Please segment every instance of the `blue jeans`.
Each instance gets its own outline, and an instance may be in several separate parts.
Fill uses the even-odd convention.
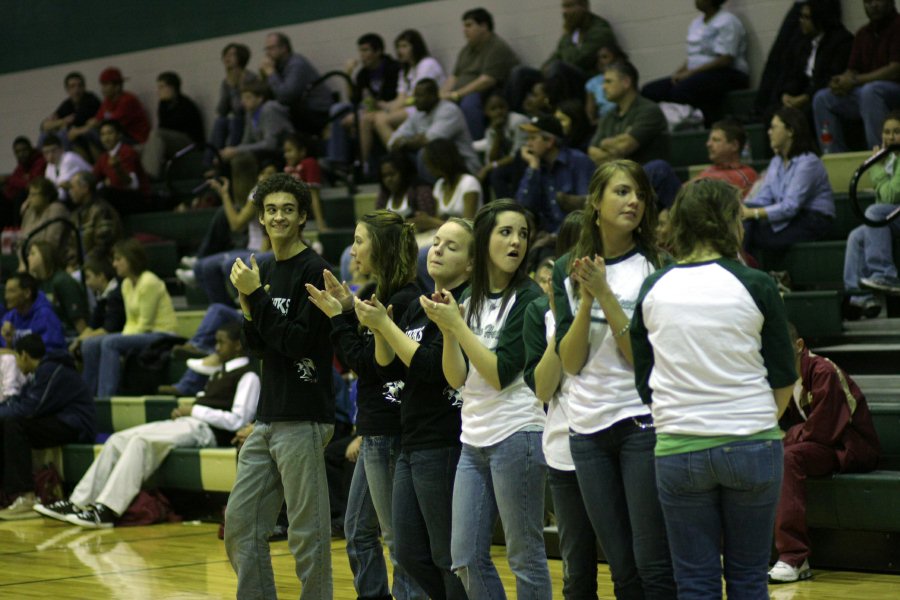
[[[840,118],[855,120],[862,119],[866,134],[867,149],[881,144],[883,123],[888,113],[900,105],[900,83],[888,81],[875,81],[858,86],[845,96],[837,96],[827,87],[820,90],[813,97],[813,112],[816,130],[816,137],[818,138],[826,122],[833,139],[830,152],[844,152],[848,150]]]
[[[215,334],[222,326],[232,322],[237,322],[241,320],[241,312],[230,304],[214,303],[209,305],[197,330],[190,340],[191,344],[200,349],[212,354],[215,350]]]
[[[115,395],[118,390],[122,367],[121,359],[132,353],[136,353],[160,339],[171,336],[170,334],[154,332],[142,334],[128,334],[114,333],[85,339],[82,343],[83,370],[82,375],[92,395],[105,398]]]
[[[860,278],[874,276],[897,277],[897,269],[893,257],[892,236],[900,236],[900,219],[895,219],[886,227],[873,227],[862,225],[851,231],[847,240],[844,268],[844,287],[848,290],[860,289]],[[881,220],[899,207],[895,204],[873,204],[868,207],[865,213],[868,218],[875,220]]]
[[[489,447],[474,447],[463,443],[453,491],[451,549],[453,560],[453,570],[462,581],[470,600],[497,600],[507,597],[490,555],[491,539],[498,514],[502,522],[509,566],[516,578],[516,597],[520,600],[550,600],[552,592],[543,536],[543,518],[546,465],[541,447],[541,432],[517,432],[500,442]]]
[[[567,600],[588,600],[597,598],[597,578],[598,566],[597,539],[592,528],[575,472],[548,468],[548,479],[558,527],[559,545],[563,566],[563,597]]]
[[[354,584],[359,598],[395,598],[399,600],[426,598],[425,594],[397,562],[392,521],[392,491],[395,467],[400,450],[400,436],[364,436],[351,483],[345,518],[345,530],[348,557],[354,576]],[[388,587],[387,574],[379,532],[379,527],[389,551],[394,568],[393,586]]]
[[[346,114],[352,114],[353,106],[348,102],[339,102],[332,105],[329,111],[329,116],[333,119],[330,124],[330,136],[326,144],[326,156],[331,161],[343,164],[349,164],[352,158],[351,153],[351,132],[344,127],[341,122]]]
[[[728,600],[768,600],[767,573],[783,470],[783,447],[779,440],[737,442],[705,450],[656,458],[659,495],[666,521],[680,600],[722,598],[722,563],[719,555],[724,554],[724,574]]]
[[[258,422],[239,452],[236,481],[229,497],[225,515],[225,545],[228,557],[238,577],[237,597],[243,599],[275,599],[276,592],[268,541],[283,503],[287,509],[288,523],[288,546],[295,559],[295,572],[302,585],[301,600],[331,600],[333,596],[330,532],[330,514],[324,458],[324,447],[332,436],[333,425],[304,421],[289,421],[268,423]]]
[[[592,525],[608,561],[617,599],[671,599],[676,595],[664,521],[657,494],[654,461],[655,431],[645,426],[651,421],[647,418],[625,419],[603,430],[590,434],[570,434],[570,448],[584,502]]]
[[[432,600],[466,600],[467,596],[460,580],[452,571],[451,544],[451,517],[454,480],[461,449],[458,445],[453,447],[402,451],[397,461],[393,489],[393,519],[397,560]]]
[[[468,94],[460,99],[459,103],[459,107],[463,113],[464,117],[473,140],[479,140],[483,138],[485,134],[485,117],[483,107],[482,94],[478,92]]]
[[[226,116],[219,116],[214,120],[211,134],[209,140],[209,144],[220,150],[227,146],[235,146],[239,145],[243,135],[244,129],[244,115],[232,115]],[[205,153],[205,161],[207,165],[211,165],[213,161],[213,154],[211,150],[207,149]]]
[[[256,254],[257,263],[272,256],[271,252],[261,253],[246,249],[242,249],[218,253],[198,259],[194,267],[194,272],[198,286],[202,288],[206,294],[210,303],[218,303],[230,305],[234,305],[234,300],[237,296],[237,292],[230,282],[230,272],[235,260],[240,257],[244,262],[249,264],[249,258],[251,254]]]

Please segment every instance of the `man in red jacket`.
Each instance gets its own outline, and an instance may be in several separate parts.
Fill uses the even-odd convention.
[[[833,473],[866,472],[876,468],[880,452],[880,446],[865,397],[853,380],[832,361],[809,352],[794,326],[789,326],[797,355],[797,372],[801,375],[795,386],[793,397],[779,423],[786,432],[784,439],[784,471],[781,494],[776,517],[775,542],[780,558],[769,574],[770,583],[787,583],[810,578],[812,574],[809,566],[810,544],[806,523],[806,506],[805,479],[810,476],[825,476]]]
[[[5,226],[13,225],[18,222],[18,206],[26,198],[30,181],[35,178],[43,176],[46,165],[46,161],[40,151],[34,148],[28,137],[20,136],[13,141],[13,149],[17,164],[15,169],[10,175],[0,175],[0,185],[2,185],[2,206],[0,206],[0,225]]]

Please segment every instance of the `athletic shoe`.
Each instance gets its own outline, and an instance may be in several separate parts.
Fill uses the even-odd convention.
[[[33,493],[26,493],[17,498],[6,508],[0,511],[0,519],[5,520],[13,520],[36,519],[40,517],[34,511],[36,500]]]
[[[196,277],[192,269],[184,269],[178,268],[175,272],[177,279],[187,286],[196,286]]]
[[[791,583],[808,579],[812,577],[812,573],[807,559],[798,567],[794,567],[783,561],[779,560],[769,572],[768,577],[770,583]]]
[[[198,256],[185,256],[181,258],[180,263],[182,266],[188,269],[193,269],[196,264],[198,260]]]
[[[889,293],[900,294],[900,278],[885,276],[873,276],[860,279],[860,285],[867,288],[883,291]]]
[[[40,503],[36,503],[32,509],[42,515],[50,518],[62,521],[66,521],[68,515],[75,514],[81,511],[75,504],[68,500],[60,500],[47,505],[44,505]]]
[[[99,529],[112,528],[118,516],[108,507],[102,504],[97,504],[77,513],[68,515],[65,519],[70,523],[86,528]]]

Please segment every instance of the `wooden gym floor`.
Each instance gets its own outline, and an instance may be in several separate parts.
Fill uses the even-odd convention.
[[[223,543],[216,539],[216,525],[190,523],[91,531],[44,519],[0,523],[0,599],[108,600],[189,600],[234,598],[236,580],[225,555]],[[769,587],[773,599],[780,600],[894,600],[900,596],[900,576],[849,572],[817,571],[813,580],[796,584]],[[280,598],[298,598],[299,586],[293,572],[293,563],[284,541],[272,545],[272,555]],[[336,600],[355,600],[355,595],[343,540],[332,543]],[[515,598],[514,581],[507,567],[503,547],[495,547],[493,552],[509,596]],[[560,561],[554,560],[549,563],[554,584],[554,598],[562,599]],[[612,588],[606,566],[600,565],[600,598],[612,598]]]

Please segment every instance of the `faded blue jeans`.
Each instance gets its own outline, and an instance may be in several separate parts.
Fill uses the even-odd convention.
[[[153,333],[132,334],[113,333],[87,338],[82,343],[83,370],[82,375],[91,393],[98,397],[104,398],[112,396],[117,393],[121,376],[122,366],[121,359],[131,354],[139,352],[158,340],[171,336],[170,333]]]
[[[882,127],[887,114],[900,105],[900,83],[889,81],[874,81],[856,87],[846,96],[837,96],[827,87],[820,90],[814,95],[812,104],[816,130],[815,134],[818,139],[826,122],[833,139],[830,153],[845,152],[849,149],[845,140],[841,119],[862,120],[866,134],[867,150],[882,143]]]
[[[268,541],[283,503],[286,504],[288,520],[288,546],[295,560],[295,572],[302,585],[301,600],[331,600],[333,596],[330,527],[330,511],[323,449],[331,437],[334,425],[305,421],[258,422],[239,452],[236,481],[229,497],[225,518],[225,545],[228,557],[238,577],[237,598],[248,600],[277,598]]]
[[[676,595],[665,525],[657,494],[654,461],[655,432],[648,416],[623,420],[595,433],[570,435],[570,447],[578,481],[589,517],[609,564],[616,597],[620,600],[640,600],[674,599]]]
[[[722,554],[728,600],[768,600],[767,573],[783,470],[783,447],[781,441],[763,440],[736,442],[705,450],[658,457],[656,461],[659,495],[665,516],[680,600],[722,598]]]
[[[351,568],[354,575],[354,586],[360,599],[382,598],[387,599],[392,595],[396,600],[425,599],[426,595],[397,562],[392,521],[392,495],[395,467],[400,451],[400,435],[392,436],[364,436],[350,486],[345,519],[346,548]],[[381,540],[381,535],[388,547],[394,570],[393,585],[389,587]]]
[[[885,277],[897,277],[897,269],[893,256],[892,238],[900,235],[900,218],[897,218],[887,226],[881,227],[859,226],[852,230],[848,237],[845,253],[844,274],[844,286],[846,290],[855,290],[860,288],[860,279],[864,277],[880,276]],[[882,220],[890,213],[899,208],[897,204],[872,204],[866,209],[865,216],[874,220]],[[867,297],[855,296],[855,302],[861,302]]]
[[[492,446],[476,447],[464,443],[458,465],[453,493],[451,548],[454,572],[460,577],[470,600],[498,600],[507,597],[490,554],[493,531],[498,515],[502,521],[509,565],[516,578],[516,596],[518,600],[550,600],[552,592],[543,534],[544,496],[547,469],[541,446],[542,431],[520,431]]]

